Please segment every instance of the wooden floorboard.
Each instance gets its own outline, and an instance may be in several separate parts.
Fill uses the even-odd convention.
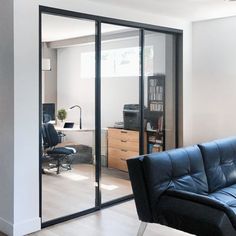
[[[91,208],[95,207],[95,169],[94,165],[86,164],[74,164],[71,171],[63,171],[57,176],[53,170],[42,176],[42,214],[43,222],[60,217],[68,215]],[[102,199],[102,203],[122,197],[126,195],[132,194],[131,185],[127,173],[114,169],[102,168],[102,179],[101,183]]]
[[[100,211],[89,215],[60,224],[50,227],[44,229],[31,235],[32,236],[76,236],[80,235],[93,236],[135,236],[137,232],[140,223],[137,217],[135,206],[133,200],[114,206]],[[148,224],[147,228],[145,232],[144,236],[187,236],[191,234],[189,234],[156,224]]]

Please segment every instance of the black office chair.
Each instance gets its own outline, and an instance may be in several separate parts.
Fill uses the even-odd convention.
[[[73,148],[69,147],[56,147],[57,144],[60,143],[60,137],[53,125],[49,123],[46,123],[42,125],[42,130],[43,142],[44,150],[43,161],[47,161],[50,162],[49,164],[49,168],[57,168],[57,174],[61,173],[60,172],[60,168],[63,168],[67,170],[71,170],[71,165],[73,158],[73,154],[77,153],[75,152],[77,151]],[[54,163],[52,163],[52,162],[56,162]]]

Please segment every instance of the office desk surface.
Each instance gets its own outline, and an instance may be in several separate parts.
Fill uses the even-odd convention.
[[[55,126],[55,129],[58,131],[64,131],[62,132],[69,131],[84,132],[90,132],[95,131],[95,128],[84,128],[80,129],[79,126],[75,126],[72,128],[66,128],[58,126]],[[102,130],[107,130],[107,128],[102,128]]]
[[[81,129],[77,126],[76,126],[72,128],[66,128],[58,126],[55,126],[55,129],[58,131],[70,131],[85,132],[90,132],[95,130],[91,128],[83,128]]]

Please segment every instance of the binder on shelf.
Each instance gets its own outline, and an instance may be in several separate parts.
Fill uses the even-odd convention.
[[[163,116],[161,116],[158,120],[158,122],[157,127],[158,131],[163,131]]]

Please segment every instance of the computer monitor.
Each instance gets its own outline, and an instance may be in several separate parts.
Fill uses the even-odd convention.
[[[55,121],[55,103],[43,103],[43,122],[46,123],[50,121]]]

